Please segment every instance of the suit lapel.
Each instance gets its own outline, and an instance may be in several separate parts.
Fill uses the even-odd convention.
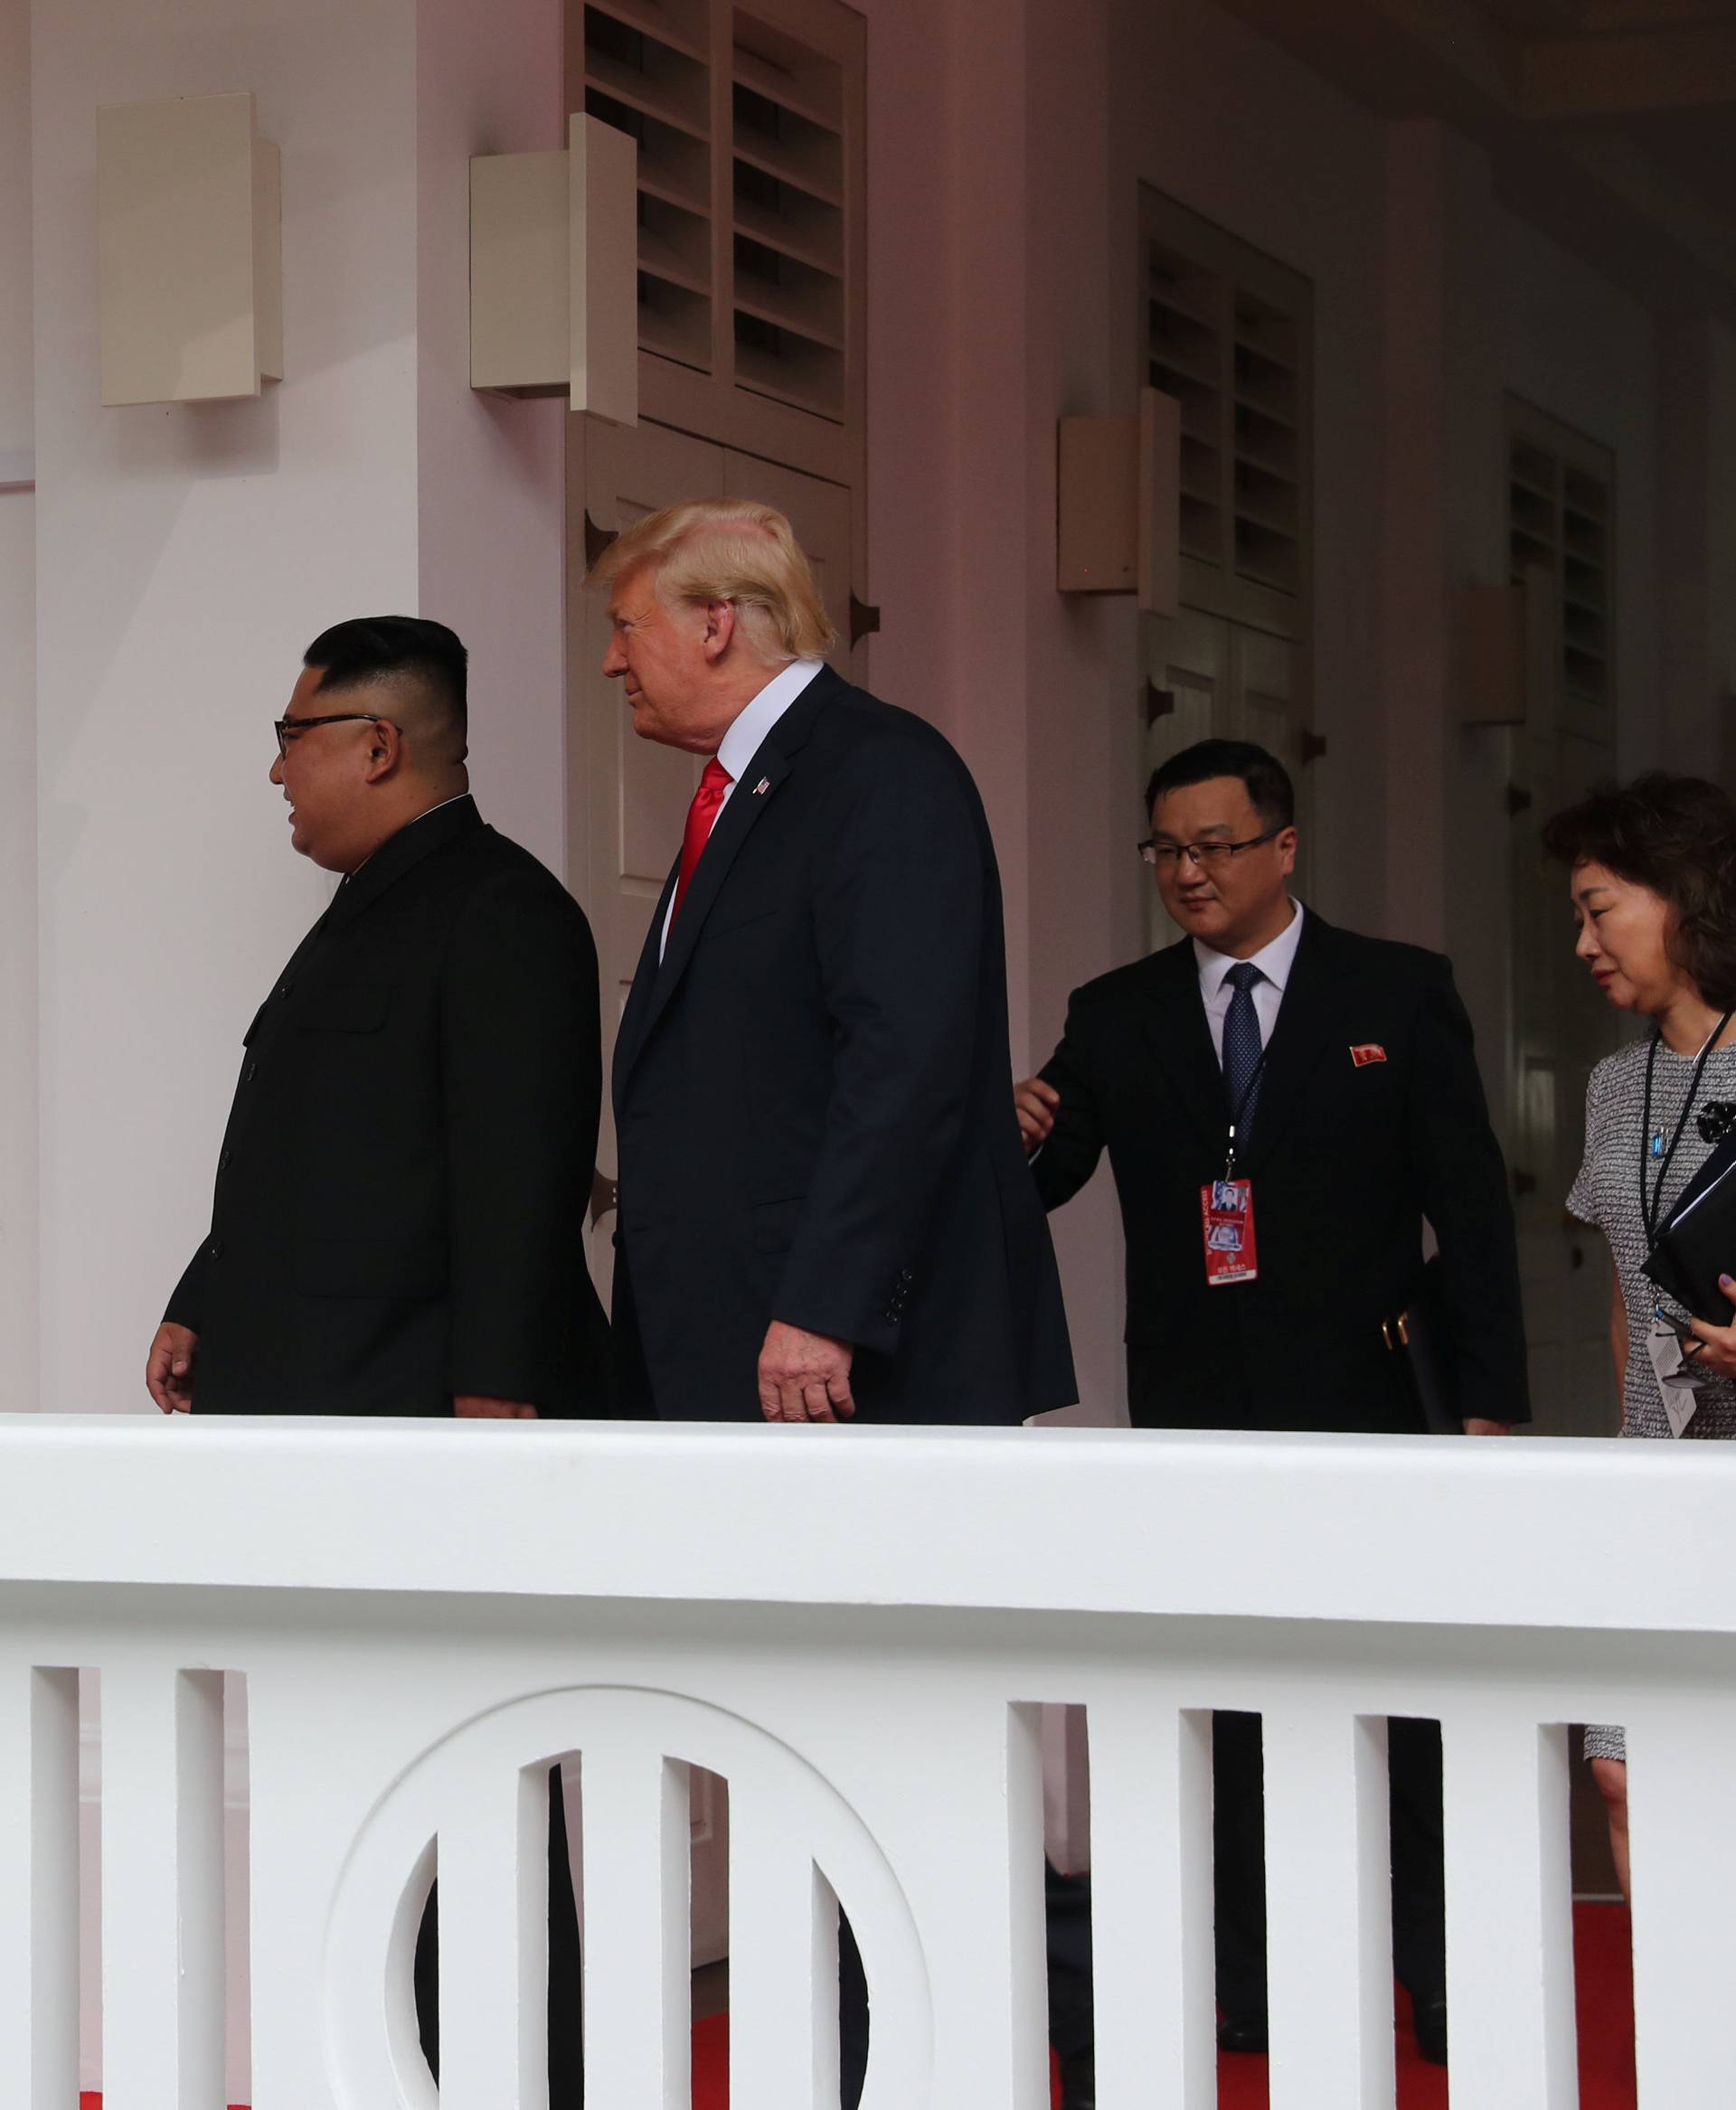
[[[1147,985],[1147,1039],[1173,1088],[1175,1101],[1194,1123],[1211,1151],[1221,1151],[1226,1142],[1228,1119],[1222,1072],[1199,989],[1198,967],[1191,939],[1184,939],[1152,957]]]
[[[679,853],[671,868],[651,918],[618,1031],[612,1073],[612,1096],[618,1113],[621,1088],[643,1041],[658,968],[658,953],[665,919],[680,871]]]
[[[1251,1177],[1268,1159],[1274,1143],[1295,1114],[1307,1079],[1335,1034],[1343,1035],[1343,1016],[1336,1002],[1338,975],[1335,943],[1336,933],[1311,910],[1307,912],[1269,1047],[1249,1146],[1238,1155]]]
[[[615,1069],[615,1087],[618,1101],[637,1060],[679,986],[734,862],[752,830],[778,795],[826,702],[845,685],[831,668],[823,668],[776,723],[750,761],[712,830],[670,933],[667,947],[659,961],[657,948],[665,907],[680,865],[678,856],[643,952],[623,1021]]]

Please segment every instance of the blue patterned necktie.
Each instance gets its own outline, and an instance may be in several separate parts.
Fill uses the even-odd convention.
[[[1260,970],[1250,963],[1241,961],[1231,968],[1225,978],[1234,991],[1224,1022],[1222,1041],[1222,1066],[1226,1092],[1232,1119],[1236,1119],[1238,1146],[1244,1146],[1251,1131],[1260,1087],[1259,1069],[1262,1050],[1260,1023],[1252,992],[1255,985],[1264,978]]]

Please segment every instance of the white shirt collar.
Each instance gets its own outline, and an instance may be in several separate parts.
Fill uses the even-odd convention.
[[[1285,929],[1250,959],[1267,981],[1282,993],[1293,966],[1304,920],[1303,904],[1292,899],[1293,916]],[[1209,999],[1221,989],[1231,968],[1239,963],[1234,956],[1219,953],[1196,937],[1193,942],[1203,996]]]
[[[775,725],[821,670],[825,663],[817,658],[802,658],[788,664],[748,702],[724,735],[716,758],[733,779],[738,781]]]

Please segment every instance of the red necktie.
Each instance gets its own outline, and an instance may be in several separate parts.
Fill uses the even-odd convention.
[[[671,929],[726,795],[734,779],[714,756],[707,763],[687,814],[677,884],[670,920]]]

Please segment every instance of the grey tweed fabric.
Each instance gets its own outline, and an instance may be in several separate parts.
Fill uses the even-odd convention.
[[[1602,1230],[1609,1242],[1628,1314],[1628,1352],[1623,1385],[1621,1437],[1673,1440],[1645,1342],[1661,1295],[1642,1271],[1648,1248],[1640,1205],[1638,1181],[1649,1035],[1601,1060],[1592,1073],[1587,1091],[1585,1157],[1566,1204],[1574,1215]],[[1660,1044],[1654,1079],[1651,1126],[1667,1140],[1674,1135],[1693,1076],[1695,1061]],[[1711,1377],[1699,1389],[1698,1406],[1681,1440],[1720,1440],[1736,1437],[1736,1381]],[[1664,1188],[1663,1210],[1666,1213],[1716,1145],[1700,1135],[1696,1117],[1690,1117]],[[1714,1050],[1704,1069],[1697,1106],[1722,1101],[1736,1106],[1736,1047]],[[1589,1727],[1584,1743],[1587,1756],[1625,1759],[1625,1738],[1617,1726]],[[1665,1303],[1665,1315],[1681,1321],[1686,1314]],[[1656,1179],[1657,1161],[1647,1159],[1651,1178]]]

